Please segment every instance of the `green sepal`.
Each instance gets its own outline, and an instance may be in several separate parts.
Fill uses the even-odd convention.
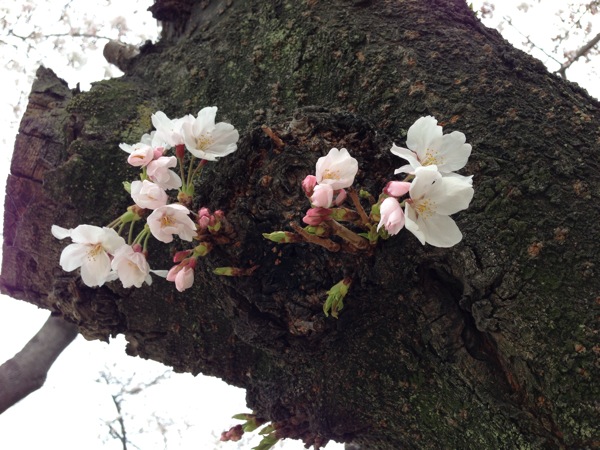
[[[323,307],[324,314],[328,317],[330,313],[334,318],[338,319],[338,314],[343,308],[343,299],[347,294],[351,285],[352,281],[350,278],[346,277],[335,285],[327,292],[328,296]]]
[[[131,194],[131,182],[126,181],[122,183],[124,188],[125,189],[127,193]]]
[[[273,433],[272,435],[268,435],[264,437],[258,445],[251,450],[268,450],[272,448],[280,439],[276,437]]]
[[[270,233],[263,233],[262,235],[263,237],[276,243],[289,243],[298,242],[298,237],[295,233],[284,231],[277,231]]]
[[[326,233],[327,229],[325,227],[318,225],[320,226],[308,226],[304,228],[304,230],[311,234],[318,236],[322,236]]]
[[[267,435],[275,431],[275,428],[272,426],[274,425],[269,425],[265,427],[257,434],[263,435]]]

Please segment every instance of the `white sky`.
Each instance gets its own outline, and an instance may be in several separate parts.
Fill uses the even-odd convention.
[[[0,416],[0,448],[10,450],[30,450],[36,448],[71,450],[121,449],[119,441],[109,439],[105,421],[114,419],[115,411],[108,386],[95,382],[101,370],[119,371],[124,378],[136,373],[147,381],[164,372],[165,367],[158,363],[125,356],[123,337],[117,339],[110,345],[99,342],[88,342],[79,336],[53,366],[44,387]],[[200,376],[195,378],[188,374],[173,374],[171,378],[147,389],[146,393],[133,398],[123,407],[137,418],[130,425],[133,431],[140,423],[148,429],[156,428],[148,413],[155,412],[175,422],[169,433],[169,449],[213,449],[220,433],[238,422],[229,418],[234,414],[246,411],[243,390],[229,387],[219,380]],[[37,60],[42,61],[73,86],[80,80],[85,90],[91,81],[119,74],[116,69],[106,70],[101,52],[104,41],[100,41],[97,52],[86,51],[84,56],[71,46],[73,66],[68,65],[69,58],[53,55],[52,42],[40,45],[24,59],[22,47],[0,44],[0,82],[15,89],[4,89],[0,98],[0,122],[1,126],[0,181],[3,186],[8,170],[17,122],[13,113],[22,91],[28,93]],[[484,21],[489,26],[501,26],[504,36],[517,47],[525,40],[517,30],[529,36],[538,45],[550,52],[554,46],[550,30],[561,25],[555,14],[565,1],[556,0],[533,1],[527,14],[517,11],[517,6],[525,2],[517,0],[497,0],[495,4],[494,18]],[[47,318],[47,312],[0,295],[0,363],[14,355],[37,331]],[[119,15],[127,17],[127,25],[137,33],[137,41],[129,37],[130,42],[137,44],[156,35],[156,24],[145,10],[152,2],[148,0],[137,2],[119,2],[118,6],[107,6],[103,0],[72,0],[71,11],[88,11],[95,23],[110,23]],[[577,81],[594,95],[600,98],[600,83],[596,83],[600,58],[596,57],[592,64],[576,63],[567,73],[570,80]],[[44,33],[62,33],[66,28],[60,23],[56,2],[38,1],[35,21],[43,17]],[[34,0],[11,0],[0,5],[0,18],[11,22],[22,8],[32,4]],[[150,442],[138,436],[135,440],[142,449],[162,449],[162,441]],[[559,66],[541,51],[535,51],[534,55],[546,63],[552,71]],[[256,440],[242,447],[231,442],[219,448],[226,449],[248,448],[257,444]],[[304,449],[301,443],[292,441],[280,448],[295,450]],[[32,26],[22,25],[13,31],[25,35],[32,31]],[[82,32],[87,25],[73,13],[71,21],[81,23]],[[595,20],[593,36],[599,31],[598,17],[585,17]],[[22,66],[23,74],[14,69],[13,57]],[[327,450],[343,449],[341,444],[329,444]],[[116,30],[101,30],[101,33],[115,37]],[[571,46],[575,50],[583,42],[574,40]],[[507,24],[504,16],[512,18],[514,27]],[[479,9],[483,1],[476,0],[473,9]],[[0,199],[3,205],[3,189],[0,189]]]

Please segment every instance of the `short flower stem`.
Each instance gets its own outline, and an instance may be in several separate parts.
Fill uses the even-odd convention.
[[[366,226],[369,222],[369,219],[364,209],[360,203],[360,200],[356,192],[352,187],[348,191],[348,195],[349,195],[361,219],[362,225]]]
[[[340,250],[340,245],[328,239],[319,237],[311,234],[307,232],[301,227],[293,222],[289,224],[296,232],[302,236],[305,241],[321,246],[328,250],[332,252],[336,252]]]
[[[366,250],[369,245],[368,241],[355,233],[334,220],[331,220],[327,222],[332,229],[335,234],[339,236],[347,242],[354,247],[359,250]]]

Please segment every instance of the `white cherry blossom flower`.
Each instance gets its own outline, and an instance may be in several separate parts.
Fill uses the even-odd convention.
[[[446,174],[464,168],[471,153],[471,145],[466,143],[466,138],[464,134],[457,131],[444,135],[441,126],[437,125],[437,120],[431,116],[419,118],[408,130],[406,143],[408,148],[397,147],[394,143],[391,149],[392,153],[408,161],[409,163],[395,170],[395,174],[402,173],[414,173],[416,168],[423,166],[429,166],[436,165],[441,174]]]
[[[126,245],[124,239],[111,228],[102,228],[90,225],[80,225],[70,230],[53,225],[52,234],[59,239],[69,237],[74,241],[61,252],[60,265],[67,273],[81,267],[81,278],[86,285],[91,287],[101,286],[106,282],[115,278],[115,274],[111,272],[111,266],[110,255],[114,255],[119,248]]]
[[[431,166],[419,167],[415,168],[415,178],[410,189],[410,199],[406,201],[405,212],[405,227],[417,237],[422,244],[428,243],[437,247],[450,247],[461,241],[462,235],[455,222],[448,216],[467,208],[474,194],[473,188],[469,182],[457,177],[443,177],[439,172],[436,165]]]
[[[139,207],[147,209],[156,209],[167,204],[168,196],[164,190],[158,185],[148,180],[141,181],[137,180],[131,183],[131,196],[134,201]]]
[[[147,167],[147,174],[151,181],[152,181],[163,189],[177,189],[182,186],[182,181],[178,174],[169,169],[177,166],[177,158],[173,156],[168,157],[162,156],[150,162]]]
[[[206,107],[199,111],[197,118],[192,122],[186,122],[182,124],[184,142],[187,148],[192,154],[198,158],[206,160],[215,161],[220,157],[225,156],[233,152],[237,149],[236,143],[239,138],[239,133],[231,124],[220,122],[215,124],[215,118],[218,107]]]
[[[154,158],[154,150],[152,146],[140,142],[133,145],[134,146],[123,143],[119,144],[120,148],[130,154],[127,161],[131,165],[135,167],[140,167],[147,166]]]
[[[132,247],[128,245],[124,245],[117,249],[111,263],[111,267],[117,274],[122,283],[124,288],[128,288],[132,286],[140,288],[145,281],[149,286],[153,283],[150,274],[150,267],[143,253],[134,251]]]
[[[156,130],[155,141],[160,142],[164,142],[168,148],[184,144],[183,131],[182,127],[184,123],[191,123],[196,119],[191,115],[187,115],[181,118],[170,120],[165,113],[161,111],[158,111],[150,117]]]
[[[326,156],[319,158],[316,164],[316,177],[318,185],[329,184],[333,190],[343,189],[351,186],[358,170],[358,162],[355,158],[351,157],[347,150],[343,147],[340,151],[336,148],[332,148]]]
[[[191,242],[196,234],[196,228],[195,224],[189,217],[190,211],[185,206],[178,204],[169,204],[156,209],[147,217],[147,223],[153,236],[158,240],[165,243],[170,243],[173,239],[173,235],[176,234],[183,240]]]
[[[383,226],[390,235],[395,235],[404,227],[405,221],[405,216],[399,203],[395,197],[389,197],[384,200],[380,206],[380,221],[377,228],[377,232]]]

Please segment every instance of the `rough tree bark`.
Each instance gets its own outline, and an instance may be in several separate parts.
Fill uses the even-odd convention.
[[[40,70],[16,146],[7,192],[2,291],[62,314],[92,340],[123,332],[129,341],[127,353],[164,362],[177,370],[214,375],[247,390],[248,406],[260,416],[278,422],[282,434],[317,446],[330,440],[359,442],[367,449],[432,448],[597,448],[600,444],[599,334],[600,298],[599,263],[599,103],[580,88],[548,73],[541,63],[508,45],[497,32],[483,27],[463,0],[271,0],[158,1],[152,12],[165,26],[160,43],[146,46],[127,64],[125,77],[97,84],[87,93],[72,92],[49,71]],[[197,205],[224,209],[237,232],[239,245],[217,248],[197,271],[195,287],[182,294],[158,279],[149,289],[125,290],[114,284],[90,290],[57,266],[62,244],[49,235],[50,225],[106,224],[129,204],[120,183],[134,174],[126,169],[118,142],[135,142],[150,129],[149,114],[160,109],[172,117],[194,112],[207,105],[219,105],[219,117],[243,130],[237,153],[208,167],[197,186]],[[346,147],[360,162],[357,183],[377,193],[401,163],[388,153],[392,142],[403,144],[408,126],[429,113],[451,130],[463,131],[475,150],[465,172],[474,174],[475,197],[470,208],[456,217],[465,239],[453,249],[424,248],[410,233],[402,233],[367,254],[333,253],[305,244],[278,246],[261,239],[261,233],[286,228],[291,220],[299,221],[307,205],[298,183],[331,147]],[[346,275],[354,280],[339,320],[324,318],[321,308],[327,290]],[[222,266],[259,267],[250,278],[223,278],[212,275],[212,268]],[[286,144],[281,150],[260,130],[261,123],[271,126]],[[156,268],[168,267],[168,254],[155,246],[150,251]]]

